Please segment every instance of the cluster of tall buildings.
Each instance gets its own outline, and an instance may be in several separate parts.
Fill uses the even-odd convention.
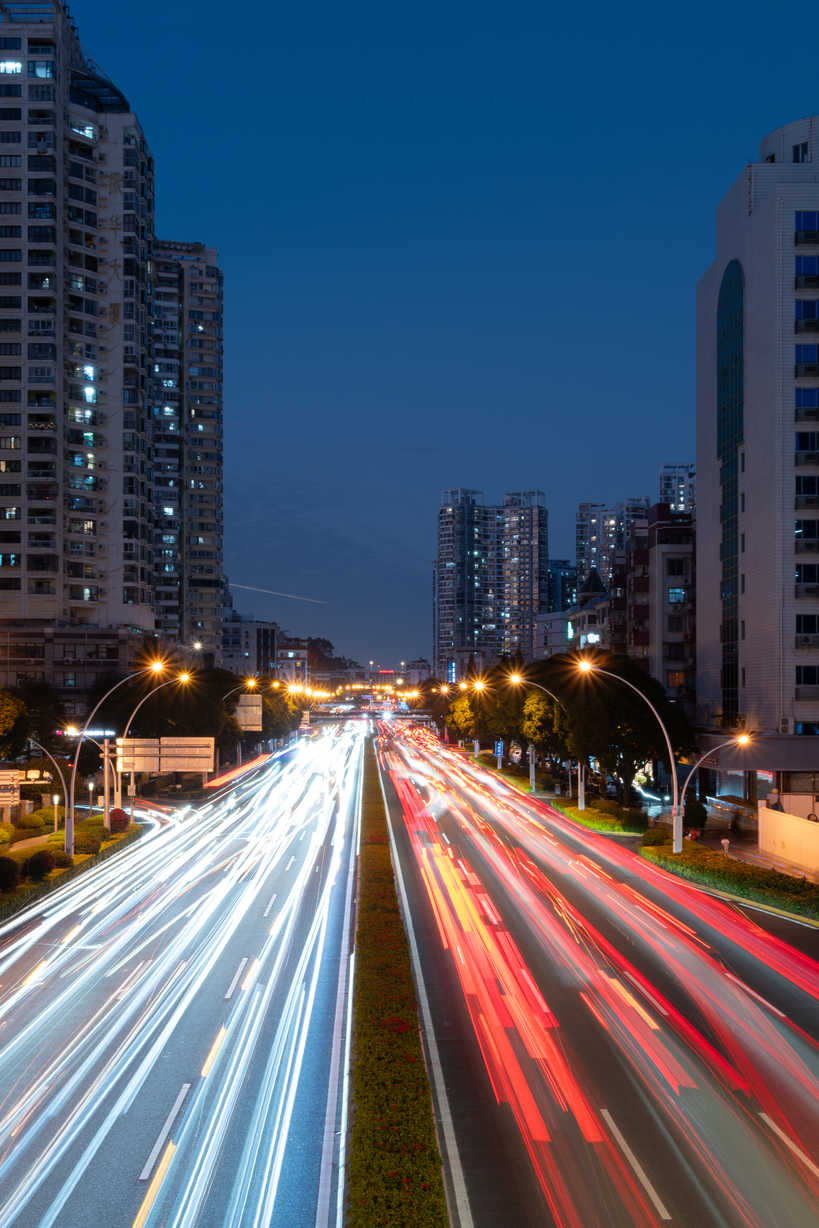
[[[443,491],[438,516],[438,551],[434,574],[434,632],[436,676],[453,680],[474,666],[478,670],[504,657],[532,660],[568,648],[569,612],[624,587],[623,562],[636,534],[647,532],[650,503],[649,496],[627,498],[610,505],[599,502],[580,503],[576,520],[576,559],[549,558],[548,517],[543,491],[508,492],[502,505],[485,505],[482,491],[458,489]],[[693,464],[668,464],[660,469],[659,498],[674,497],[673,516],[692,518],[695,504],[695,472]],[[600,634],[592,631],[592,642],[604,642]]]
[[[101,659],[122,666],[132,640],[148,634],[218,658],[222,633],[222,275],[216,250],[200,242],[161,239],[155,232],[156,167],[139,120],[124,95],[86,55],[66,5],[57,0],[18,0],[0,7],[0,534],[0,684],[45,673],[70,689]]]

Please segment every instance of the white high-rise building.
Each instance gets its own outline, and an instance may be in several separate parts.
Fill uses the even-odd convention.
[[[759,732],[753,753],[757,766],[788,773],[819,768],[819,488],[819,117],[813,116],[774,130],[761,144],[758,161],[746,166],[717,208],[716,259],[697,286],[697,696],[699,721],[711,729],[744,726]],[[798,791],[799,780],[782,780],[783,791]]]
[[[696,466],[692,463],[668,463],[661,467],[659,473],[659,504],[668,504],[672,512],[695,515],[696,503]]]
[[[0,6],[0,494],[0,619],[52,625],[58,622],[153,629],[153,560],[148,386],[151,241],[153,236],[154,168],[140,125],[124,96],[85,55],[65,5],[56,0],[20,0]]]

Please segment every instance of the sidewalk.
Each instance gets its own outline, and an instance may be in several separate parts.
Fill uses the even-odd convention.
[[[756,844],[740,837],[730,839],[727,856],[732,859],[741,861],[765,869],[770,869],[815,883],[819,883],[819,872],[813,872],[787,860],[760,850]],[[719,841],[713,838],[709,840],[707,831],[705,835],[699,842],[709,847],[720,849]]]

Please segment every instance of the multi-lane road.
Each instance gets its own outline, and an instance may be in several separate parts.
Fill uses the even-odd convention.
[[[750,915],[651,866],[616,840],[587,832],[444,748],[428,732],[382,726],[381,753],[395,854],[412,932],[453,1217],[460,1225],[566,1225],[575,1228],[667,1224],[805,1228],[816,1223],[819,1198],[818,969],[808,954],[755,924]],[[801,941],[813,931],[791,929]]]
[[[231,787],[205,807],[159,820],[134,845],[0,927],[0,1225],[70,1228],[137,1226],[329,1225],[340,1222],[340,1173],[346,1112],[345,1069],[349,1030],[347,994],[363,739],[362,725],[327,729]]]

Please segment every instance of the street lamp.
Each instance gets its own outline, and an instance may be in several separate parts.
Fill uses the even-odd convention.
[[[693,776],[704,760],[721,749],[731,746],[746,748],[751,742],[750,734],[742,733],[715,746],[707,751],[697,759],[691,768],[684,782],[680,796],[680,814],[684,816],[684,808],[686,791]]]
[[[565,712],[567,711],[564,704],[553,692],[543,685],[523,676],[517,672],[508,675],[508,682],[514,686],[525,685],[532,686],[544,692]],[[582,777],[584,769],[582,764],[578,761],[578,810],[585,810],[585,797]],[[535,770],[535,758],[534,745],[530,743],[529,751],[530,773],[530,793],[536,793]],[[568,778],[571,786],[571,771]],[[568,794],[571,796],[571,787]]]
[[[93,800],[94,782],[93,778],[89,778],[87,784],[89,795],[89,820],[92,816],[93,806]]]
[[[58,829],[58,806],[60,799],[60,795],[55,792],[52,796],[53,811],[54,833],[57,833]]]
[[[253,676],[247,678],[241,683],[230,690],[226,694],[221,697],[220,703],[224,703],[226,699],[235,693],[241,690],[244,686],[250,691],[254,690],[258,684],[258,680]]]
[[[672,787],[672,832],[673,840],[672,849],[674,853],[682,853],[682,817],[679,807],[679,796],[674,754],[667,729],[655,706],[639,688],[627,679],[603,668],[587,658],[582,658],[577,661],[578,670],[583,674],[598,673],[623,683],[643,699],[654,715],[661,729],[665,741],[669,759]]]
[[[97,703],[87,718],[83,727],[78,736],[76,749],[73,761],[70,782],[70,795],[66,811],[65,838],[65,852],[73,856],[74,848],[74,808],[76,776],[79,757],[83,739],[95,715],[103,704],[117,689],[136,678],[148,674],[159,675],[165,670],[166,664],[160,660],[155,660],[144,668],[130,673],[113,685],[102,697]]]
[[[144,703],[164,687],[176,683],[186,684],[191,681],[192,676],[189,672],[185,671],[175,677],[159,684],[141,698],[132,711],[126,723],[121,739],[122,744],[128,736],[133,721]],[[122,772],[115,772],[115,807],[120,808],[122,804]],[[132,768],[131,773],[131,786],[134,786],[134,772]]]

